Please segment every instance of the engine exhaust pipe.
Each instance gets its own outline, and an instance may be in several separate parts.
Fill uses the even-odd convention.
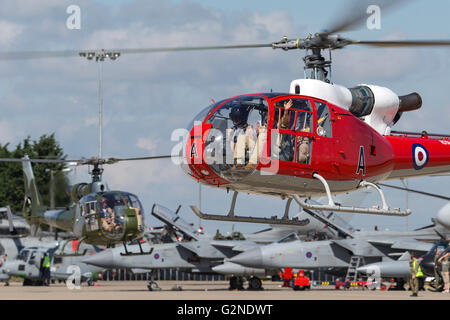
[[[421,96],[417,93],[415,92],[410,94],[402,96],[399,96],[400,103],[399,104],[399,112],[404,112],[411,111],[419,109],[422,105],[422,101]]]

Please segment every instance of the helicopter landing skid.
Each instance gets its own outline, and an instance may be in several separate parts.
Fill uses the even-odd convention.
[[[195,206],[190,206],[193,212],[200,218],[206,220],[216,220],[232,222],[242,222],[255,223],[272,224],[291,225],[304,226],[310,223],[309,219],[299,220],[295,218],[291,220],[287,219],[280,219],[275,216],[271,218],[265,218],[238,216],[217,215],[211,214],[207,214],[203,213]]]
[[[359,187],[371,187],[375,189],[380,195],[382,203],[382,207],[376,206],[371,208],[351,207],[342,206],[334,203],[331,194],[329,186],[325,179],[317,173],[313,173],[313,177],[321,181],[325,188],[327,195],[329,201],[327,205],[315,204],[308,203],[304,201],[297,195],[292,196],[297,203],[303,208],[311,210],[321,210],[339,212],[346,212],[368,214],[391,216],[407,216],[411,214],[411,210],[409,209],[402,211],[398,208],[392,209],[388,206],[385,200],[384,194],[380,188],[374,184],[366,181],[361,181]]]
[[[235,216],[234,211],[236,200],[238,193],[239,192],[235,191],[233,197],[230,209],[228,215],[222,215],[206,214],[202,212],[195,206],[190,206],[193,212],[200,218],[206,220],[214,220],[234,222],[262,223],[265,224],[272,224],[291,225],[304,226],[310,223],[309,219],[299,220],[296,218],[289,219],[288,214],[291,201],[287,202],[284,215],[281,219],[276,216],[272,216],[271,218],[263,218],[247,216]]]
[[[87,249],[84,249],[82,253],[79,253],[80,244],[84,241],[85,238],[81,238],[78,243],[77,246],[76,252],[74,253],[64,253],[64,250],[67,244],[72,241],[75,240],[79,240],[75,238],[73,239],[67,240],[64,244],[62,248],[61,253],[57,254],[55,254],[55,257],[72,257],[83,256],[87,253]]]

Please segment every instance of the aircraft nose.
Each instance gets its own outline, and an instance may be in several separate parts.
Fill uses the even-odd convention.
[[[88,264],[104,268],[113,268],[114,266],[114,256],[112,250],[105,250],[103,251],[95,254],[89,257],[82,260],[82,262]]]
[[[227,274],[231,271],[228,269],[230,269],[227,265],[223,264],[219,265],[212,267],[212,270],[217,273],[222,274]]]
[[[262,265],[262,261],[263,259],[262,252],[261,248],[256,248],[254,249],[250,249],[242,253],[237,255],[229,260],[231,262],[240,264],[245,266],[254,267],[258,267]]]
[[[357,272],[360,273],[367,274],[368,269],[367,266],[362,266],[357,268]]]
[[[443,208],[440,209],[436,217],[437,222],[444,226],[448,229],[450,229],[450,204],[446,204]]]

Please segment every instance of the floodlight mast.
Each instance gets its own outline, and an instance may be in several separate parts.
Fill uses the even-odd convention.
[[[102,160],[102,108],[103,104],[102,93],[102,63],[106,58],[110,58],[110,60],[116,60],[120,56],[120,52],[116,51],[106,51],[103,49],[100,51],[89,51],[79,52],[79,56],[83,57],[89,60],[93,60],[95,57],[95,61],[101,63],[98,63],[98,111],[99,117],[98,138],[98,158]]]

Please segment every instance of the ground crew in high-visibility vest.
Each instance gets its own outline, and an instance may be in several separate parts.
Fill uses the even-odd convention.
[[[419,278],[424,276],[424,275],[420,267],[420,261],[416,258],[414,254],[410,254],[410,270],[411,276],[410,283],[410,287],[412,291],[412,297],[416,297],[418,296],[419,286]]]
[[[43,283],[44,286],[49,286],[50,282],[50,266],[51,266],[50,262],[50,258],[47,252],[46,253],[45,251],[44,256],[41,261],[41,276]]]

